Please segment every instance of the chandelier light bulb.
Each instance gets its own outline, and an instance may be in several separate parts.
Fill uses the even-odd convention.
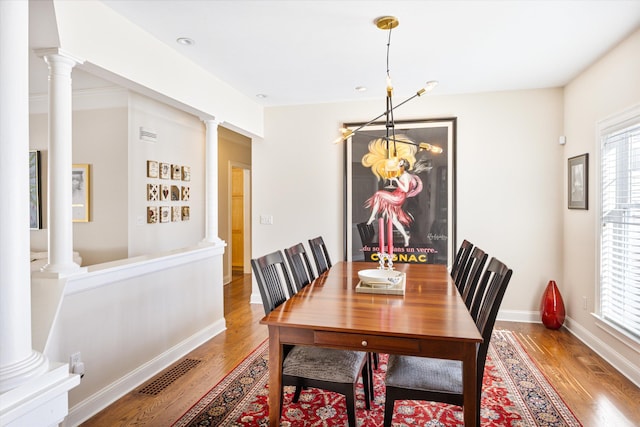
[[[425,88],[428,92],[429,91],[436,87],[439,83],[438,81],[433,80],[427,82]]]
[[[338,137],[334,140],[334,144],[337,144],[346,140],[354,134],[355,133],[351,130],[343,127],[339,129],[340,134],[342,135]]]

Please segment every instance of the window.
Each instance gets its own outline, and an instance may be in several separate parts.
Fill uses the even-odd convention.
[[[602,123],[600,129],[600,213],[601,227],[600,238],[600,317],[628,336],[640,342],[640,105],[615,118]]]

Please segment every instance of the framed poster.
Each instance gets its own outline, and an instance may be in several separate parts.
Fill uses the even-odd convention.
[[[41,193],[40,189],[41,185],[40,174],[40,151],[34,150],[29,150],[29,177],[30,199],[30,229],[42,229],[41,206]]]
[[[72,169],[72,216],[73,222],[89,222],[90,185],[89,164],[73,164]]]
[[[568,209],[579,209],[588,210],[588,153],[568,158]]]
[[[374,123],[363,128],[346,140],[345,167],[345,236],[347,260],[363,260],[377,262],[380,249],[380,224],[383,223],[383,239],[393,244],[393,263],[421,263],[450,265],[455,255],[456,210],[455,171],[456,117],[413,121],[395,122],[395,137],[387,138],[387,130],[384,123]],[[347,129],[356,129],[360,124],[346,124]]]

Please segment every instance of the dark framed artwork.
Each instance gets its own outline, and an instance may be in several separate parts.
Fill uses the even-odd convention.
[[[30,229],[42,229],[41,206],[41,189],[40,166],[40,151],[34,150],[29,150],[29,177],[30,199]]]
[[[572,157],[568,159],[568,209],[579,209],[588,210],[588,153],[586,153],[581,155]]]
[[[394,263],[452,264],[455,249],[456,217],[456,118],[395,122],[395,143],[386,140],[387,130],[384,123],[375,123],[362,128],[345,141],[345,252],[347,260],[361,260],[378,262],[380,227],[382,222],[385,247],[391,239],[393,246]],[[357,129],[361,124],[345,124],[347,129]],[[402,165],[402,169],[388,166],[393,162]]]

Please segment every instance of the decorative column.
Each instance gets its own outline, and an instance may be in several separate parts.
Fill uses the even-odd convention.
[[[54,426],[62,422],[68,412],[68,391],[79,384],[80,376],[69,374],[67,364],[49,362],[46,356],[32,349],[31,312],[31,292],[29,254],[29,169],[28,165],[29,141],[29,46],[29,3],[24,1],[0,1],[0,95],[0,180],[3,184],[3,200],[0,204],[0,420],[1,426]]]
[[[0,74],[0,142],[0,180],[3,184],[3,200],[0,204],[0,318],[0,394],[5,392],[46,371],[48,367],[47,358],[32,349],[31,320],[29,209],[29,178],[28,155],[29,151],[28,22],[28,2],[0,2]]]
[[[82,61],[67,54],[60,49],[49,49],[36,52],[45,60],[49,67],[49,122],[48,183],[48,263],[41,271],[45,273],[49,273],[53,276],[61,277],[81,271],[80,266],[73,261],[72,186],[72,86],[71,73],[74,66]]]
[[[223,243],[218,234],[218,159],[218,125],[222,122],[215,119],[203,119],[206,126],[205,167],[206,170],[205,175],[206,182],[205,186],[206,192],[206,205],[205,242],[219,244]]]

